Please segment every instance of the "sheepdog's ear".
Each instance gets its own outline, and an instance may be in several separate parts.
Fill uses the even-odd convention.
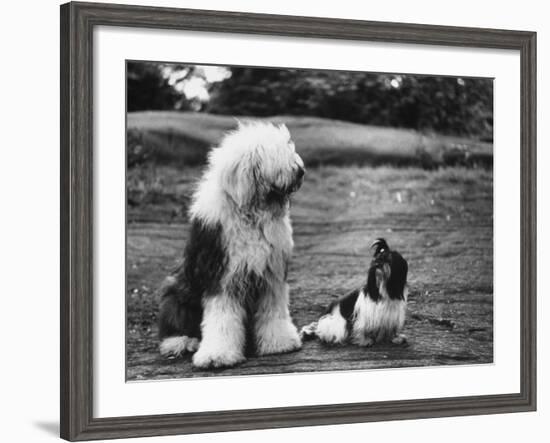
[[[376,273],[376,268],[372,266],[369,269],[368,273],[366,286],[365,288],[367,293],[372,300],[375,301],[379,300],[381,297],[378,286],[377,282]]]
[[[391,274],[387,282],[386,287],[389,297],[393,299],[404,299],[404,293],[407,281],[408,265],[407,261],[397,252],[392,252],[391,270]]]
[[[239,161],[228,164],[222,176],[222,186],[236,204],[240,207],[244,207],[250,205],[254,200],[258,192],[260,170],[258,156],[255,151],[250,151],[243,156]]]

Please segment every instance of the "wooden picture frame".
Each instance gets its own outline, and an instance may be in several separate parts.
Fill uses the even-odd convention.
[[[133,437],[364,422],[389,420],[532,411],[536,409],[536,33],[530,32],[317,18],[86,3],[69,3],[61,6],[61,325],[61,437],[70,441],[80,440]],[[507,394],[280,408],[102,418],[93,418],[93,321],[93,214],[92,131],[93,125],[92,80],[93,28],[100,25],[111,26],[257,34],[277,36],[307,37],[484,48],[519,50],[521,67],[521,270],[521,334],[520,369],[521,387],[519,394]]]

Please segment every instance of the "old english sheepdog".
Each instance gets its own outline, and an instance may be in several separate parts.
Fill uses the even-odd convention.
[[[407,262],[397,251],[391,250],[386,241],[381,238],[373,242],[374,254],[367,275],[367,279],[363,287],[354,290],[338,300],[330,304],[325,314],[319,320],[302,328],[300,335],[304,338],[318,337],[322,342],[333,344],[342,344],[348,342],[361,346],[371,346],[377,342],[390,341],[395,344],[402,344],[406,342],[406,338],[401,332],[405,323],[407,296],[407,280],[408,266]]]
[[[286,126],[260,122],[239,123],[238,128],[225,137],[219,147],[212,149],[209,154],[207,167],[194,194],[190,212],[190,232],[184,252],[183,264],[163,283],[159,312],[160,353],[165,356],[178,356],[186,352],[194,352],[193,364],[200,368],[232,366],[245,360],[245,356],[253,353],[261,355],[289,352],[301,348],[301,340],[289,312],[289,288],[286,280],[287,270],[293,247],[292,228],[289,214],[290,196],[302,185],[305,169]]]

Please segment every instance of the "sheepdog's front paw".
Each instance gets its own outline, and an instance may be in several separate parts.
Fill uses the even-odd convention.
[[[265,355],[292,352],[301,348],[302,342],[297,330],[291,321],[284,321],[270,324],[268,328],[258,331],[257,342],[257,351],[258,355]]]
[[[195,352],[198,348],[200,343],[198,338],[193,337],[189,337],[184,335],[185,336],[176,336],[164,338],[161,342],[159,346],[159,350],[161,355],[166,358],[176,358],[188,352],[190,353]]]
[[[204,369],[211,368],[215,368],[230,367],[246,361],[242,351],[226,349],[214,349],[203,346],[201,346],[197,352],[193,356],[193,365],[198,368]]]

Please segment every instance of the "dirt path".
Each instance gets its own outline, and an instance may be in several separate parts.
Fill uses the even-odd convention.
[[[180,258],[187,233],[184,207],[197,171],[155,170],[152,182],[162,177],[161,185],[153,196],[145,192],[129,210],[128,245],[128,321],[127,380],[246,374],[275,373],[458,364],[489,363],[493,358],[493,302],[492,269],[493,263],[492,172],[480,170],[452,169],[433,171],[417,169],[331,167],[310,170],[305,183],[293,202],[292,214],[296,247],[289,274],[291,290],[291,311],[296,324],[300,327],[318,318],[330,300],[361,284],[364,280],[369,259],[368,245],[375,237],[383,237],[408,260],[410,293],[405,333],[409,341],[408,346],[380,345],[367,349],[351,346],[330,348],[314,341],[305,343],[301,351],[280,356],[253,358],[236,368],[205,372],[192,369],[189,357],[170,361],[161,359],[157,351],[154,289]]]

